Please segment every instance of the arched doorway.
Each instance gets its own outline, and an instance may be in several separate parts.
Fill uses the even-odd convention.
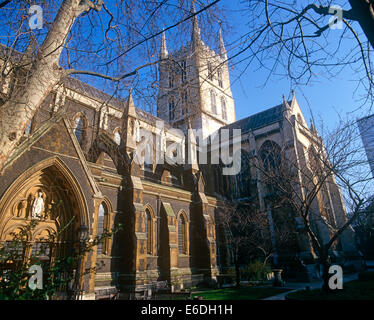
[[[2,246],[11,242],[16,235],[26,231],[23,243],[21,259],[26,260],[37,257],[39,262],[47,269],[56,258],[69,256],[72,252],[78,240],[78,230],[83,225],[89,226],[86,202],[79,185],[71,172],[58,157],[47,159],[24,172],[19,178],[14,181],[0,200],[0,242]]]

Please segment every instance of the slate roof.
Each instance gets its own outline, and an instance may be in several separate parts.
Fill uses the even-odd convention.
[[[121,99],[116,98],[92,86],[91,86],[84,82],[72,77],[65,77],[61,82],[67,87],[82,94],[86,95],[102,102],[106,102],[111,105],[118,109],[123,110],[126,104],[126,101]]]
[[[105,102],[114,107],[120,110],[124,110],[127,103],[127,100],[116,98],[78,79],[71,77],[65,77],[61,82],[68,88],[81,94],[85,95],[101,102]],[[0,43],[0,58],[6,58],[11,54],[12,59],[16,59],[20,60],[24,54],[16,50],[12,50],[8,47]],[[163,121],[163,120],[146,111],[139,109],[135,107],[136,113],[139,119],[143,120],[149,123],[156,123],[156,120]],[[166,122],[163,125],[167,128],[171,128],[171,125]]]
[[[271,124],[282,120],[283,118],[284,105],[282,104],[276,106],[256,114],[240,120],[236,122],[230,124],[221,128],[230,129],[241,129],[242,133],[261,128],[262,127],[267,126]],[[287,103],[291,104],[291,100]]]
[[[111,105],[123,111],[127,103],[127,98],[126,100],[115,98],[108,94],[92,86],[91,86],[84,82],[71,77],[67,77],[62,80],[63,84],[69,88],[82,94],[86,95],[102,102],[106,102]],[[164,122],[164,127],[169,129],[173,127],[168,123],[160,118],[157,117],[150,113],[136,107],[135,108],[136,114],[139,119],[151,124],[155,125],[157,120]]]

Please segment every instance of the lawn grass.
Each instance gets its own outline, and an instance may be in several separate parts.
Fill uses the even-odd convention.
[[[336,290],[328,294],[320,289],[309,290],[305,290],[289,293],[287,296],[288,299],[297,300],[374,300],[374,281],[355,280],[343,284],[343,290]]]
[[[261,299],[282,293],[290,290],[280,288],[266,287],[243,287],[239,288],[230,288],[211,290],[207,291],[195,292],[192,293],[192,297],[197,296],[201,296],[205,300],[257,300]]]

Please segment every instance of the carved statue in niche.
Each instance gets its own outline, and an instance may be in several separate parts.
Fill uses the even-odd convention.
[[[35,199],[32,206],[31,214],[31,218],[34,219],[40,219],[42,218],[42,214],[44,210],[44,204],[43,193],[40,191],[38,191],[38,195]]]
[[[21,199],[18,203],[14,208],[13,213],[13,215],[19,218],[25,218],[26,209],[27,205],[27,199]]]
[[[48,216],[46,212],[46,218],[48,218],[51,220],[55,220],[60,216],[63,205],[63,201],[62,200],[58,200],[56,201],[52,199],[50,203],[48,205]]]
[[[52,199],[47,205],[47,211],[45,213],[44,218],[47,219],[52,219],[53,213],[54,213],[55,205],[54,201]]]
[[[21,202],[19,202],[17,206],[17,211],[16,215],[17,217],[21,217],[22,215],[23,203]]]

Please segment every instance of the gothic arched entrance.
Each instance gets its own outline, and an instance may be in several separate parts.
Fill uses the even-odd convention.
[[[79,185],[71,172],[59,158],[55,157],[46,160],[25,171],[22,175],[13,182],[0,200],[0,240],[2,244],[6,244],[13,239],[15,235],[26,230],[24,237],[23,259],[27,259],[31,256],[39,255],[39,260],[46,264],[50,264],[55,258],[68,255],[77,241],[78,229],[83,225],[89,226],[87,206],[85,199]]]

